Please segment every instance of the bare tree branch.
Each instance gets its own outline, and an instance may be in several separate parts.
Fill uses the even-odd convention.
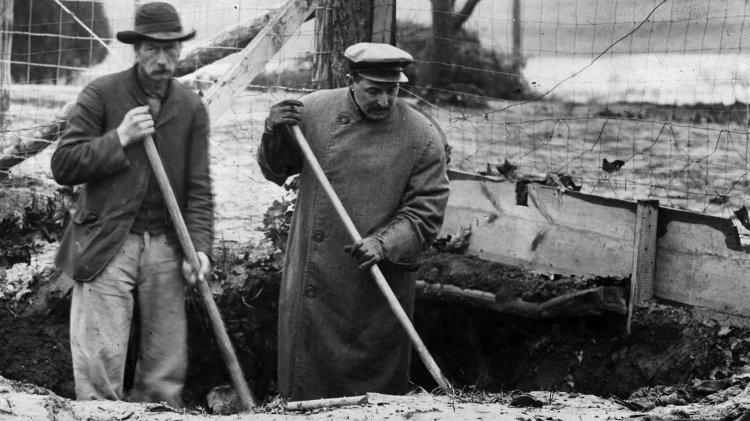
[[[452,29],[453,33],[454,33],[460,30],[462,26],[468,19],[472,14],[474,10],[477,5],[481,0],[467,0],[467,1],[461,11],[453,14],[452,23]]]

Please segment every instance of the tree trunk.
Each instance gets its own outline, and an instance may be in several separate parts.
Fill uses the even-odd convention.
[[[0,127],[3,131],[2,142],[3,146],[5,142],[5,116],[9,109],[10,99],[10,92],[9,92],[11,81],[10,57],[12,49],[12,36],[11,32],[13,23],[13,0],[0,0],[0,56],[4,58],[4,62],[0,63]]]
[[[314,70],[313,77],[313,89],[326,89],[330,88],[331,72],[331,52],[333,51],[331,31],[329,29],[332,16],[332,11],[329,4],[331,0],[322,0],[315,12],[315,34],[319,34],[314,40],[314,44],[313,48],[315,53],[313,57],[313,66]]]
[[[452,28],[453,32],[457,32],[461,29],[463,25],[471,16],[475,8],[481,0],[467,0],[460,12],[455,13],[452,18]]]
[[[345,86],[345,76],[348,72],[348,62],[343,53],[347,47],[360,42],[370,42],[372,37],[372,22],[373,0],[325,0],[321,2],[321,7],[325,12],[319,14],[326,15],[318,20],[320,28],[319,39],[315,56],[316,62],[314,66],[316,73],[315,79],[319,88],[328,89]],[[328,63],[320,63],[324,61]]]
[[[396,29],[397,25],[396,8],[396,0],[373,0],[372,33],[371,42],[384,43],[396,46]]]
[[[424,85],[430,89],[427,94],[429,99],[433,99],[440,94],[439,89],[445,89],[450,82],[451,63],[451,41],[453,37],[452,28],[453,6],[451,0],[432,0],[432,19],[431,34],[428,54],[430,65],[426,74],[427,78]]]

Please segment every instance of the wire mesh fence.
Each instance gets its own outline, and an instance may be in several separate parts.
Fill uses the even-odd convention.
[[[523,82],[529,89],[524,99],[508,102],[478,92],[486,107],[469,109],[458,106],[445,106],[445,102],[429,106],[448,135],[453,149],[452,166],[469,171],[505,172],[514,167],[517,174],[544,175],[551,172],[570,174],[584,192],[624,199],[659,199],[666,206],[725,216],[745,204],[748,168],[747,162],[748,120],[747,65],[742,49],[747,42],[747,4],[743,1],[618,1],[573,0],[556,2],[521,1]],[[508,56],[513,54],[512,2],[480,2],[464,29],[475,32],[480,43]],[[402,20],[409,16],[400,10]]]
[[[748,35],[748,9],[745,0],[637,0],[619,1],[579,0],[485,0],[450,3],[451,10],[439,11],[441,0],[397,1],[397,44],[415,56],[401,97],[417,104],[439,122],[452,147],[450,168],[510,177],[545,176],[549,173],[570,175],[583,192],[623,199],[659,199],[662,205],[727,217],[745,204],[748,181],[748,61],[743,55]],[[13,34],[14,54],[7,58],[14,68],[10,107],[3,133],[3,150],[13,141],[36,139],[35,131],[56,120],[63,104],[73,101],[84,85],[97,77],[126,68],[134,62],[132,47],[115,41],[116,32],[132,28],[136,0],[85,1],[32,0],[24,2],[27,11],[16,13]],[[253,160],[269,105],[280,99],[302,97],[312,85],[315,30],[314,20],[295,31],[277,56],[220,120],[214,121],[211,142],[212,173],[216,188],[218,238],[241,242],[259,238],[253,229],[261,223],[264,210],[285,191],[263,179]],[[199,35],[183,49],[207,46],[208,37],[279,6],[278,0],[218,2],[184,0],[175,2],[186,28],[195,28]],[[53,145],[14,168],[2,185],[7,210],[21,205],[31,191],[51,195],[56,187],[48,167]],[[205,91],[233,63],[231,55],[186,77],[195,91]],[[449,32],[436,30],[432,22],[447,16],[454,25]],[[450,54],[434,53],[435,40],[449,40]],[[234,53],[240,45],[215,47]],[[41,18],[32,11],[45,9]]]

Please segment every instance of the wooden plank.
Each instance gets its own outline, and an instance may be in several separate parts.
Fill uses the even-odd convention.
[[[371,42],[376,43],[384,43],[392,45],[396,45],[396,0],[373,0],[372,27],[372,33]]]
[[[729,314],[750,317],[750,303],[747,299],[750,294],[750,283],[747,278],[750,271],[750,257],[741,247],[736,229],[728,219],[670,209],[660,208],[658,226],[654,293],[657,298],[689,305],[703,307]]]
[[[275,8],[260,13],[210,36],[203,40],[184,49],[182,56],[178,63],[174,77],[178,78],[192,73],[203,66],[217,61],[229,55],[238,52],[234,49],[241,49],[247,46],[279,11]]]
[[[637,265],[634,258],[637,207],[635,203],[558,190],[538,185],[529,185],[529,207],[515,205],[515,183],[494,178],[450,172],[451,192],[441,236],[453,234],[463,225],[471,225],[472,232],[467,252],[485,259],[537,270],[568,274],[589,274],[603,276],[629,276]],[[742,248],[737,231],[729,219],[660,207],[658,211],[653,286],[653,297],[672,302],[701,307],[733,316],[750,317],[750,280],[750,254]],[[648,297],[642,289],[638,296]]]
[[[706,254],[726,257],[737,256],[737,252],[743,252],[737,230],[730,219],[665,208],[660,208],[657,232],[660,247],[689,254]]]
[[[637,208],[634,245],[633,268],[630,286],[630,297],[628,305],[628,313],[626,325],[626,330],[629,335],[631,331],[631,323],[635,307],[640,305],[645,301],[653,297],[657,232],[657,227],[659,204],[658,200],[642,201],[637,201]]]
[[[657,227],[659,208],[659,200],[642,200],[637,202],[637,210],[635,232],[635,240],[632,282],[636,288],[631,287],[631,300],[637,305],[653,297],[656,250],[657,234]]]
[[[288,0],[280,9],[278,13],[258,35],[239,53],[239,58],[227,72],[208,90],[206,103],[211,121],[215,124],[221,116],[231,105],[233,101],[262,70],[283,45],[298,29],[303,22],[317,8],[317,0]]]
[[[657,249],[657,264],[655,290],[655,296],[659,298],[688,305],[705,307],[730,314],[737,314],[750,317],[750,304],[747,299],[750,293],[750,284],[747,277],[750,272],[750,261],[747,257],[741,258],[729,258],[704,254],[689,254],[677,252],[671,250]]]
[[[536,270],[566,274],[585,274],[623,277],[631,274],[636,204],[580,194],[563,194],[556,189],[538,185],[529,185],[529,206],[520,206],[515,204],[515,183],[486,179],[479,181],[451,176],[451,194],[441,235],[453,234],[463,225],[470,225],[472,230],[468,252],[485,259]]]

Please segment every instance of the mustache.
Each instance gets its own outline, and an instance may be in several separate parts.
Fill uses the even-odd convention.
[[[155,73],[166,73],[171,72],[174,70],[174,66],[164,66],[160,65],[158,66],[152,66],[151,70]]]

